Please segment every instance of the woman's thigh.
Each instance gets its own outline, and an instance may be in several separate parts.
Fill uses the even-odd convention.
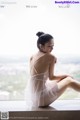
[[[74,80],[70,77],[68,77],[64,79],[57,83],[58,87],[58,98],[69,86],[70,88],[70,85]]]

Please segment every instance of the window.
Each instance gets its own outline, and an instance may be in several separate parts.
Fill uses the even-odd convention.
[[[59,5],[57,2],[57,4],[52,0],[53,1],[47,0],[37,0],[39,1],[33,0],[24,1],[16,0],[11,0],[13,1],[8,0],[6,3],[6,0],[1,0],[0,3],[0,100],[24,100],[24,91],[27,84],[27,80],[28,80],[30,75],[29,72],[29,57],[37,51],[36,43],[37,41],[36,32],[41,31],[52,34],[54,36],[55,46],[54,50],[52,54],[54,54],[59,58],[56,67],[56,73],[64,73],[72,75],[75,79],[80,80],[80,52],[79,54],[80,49],[80,45],[79,43],[80,37],[79,33],[80,29],[80,15],[78,11],[79,11],[80,7],[79,8],[77,3],[74,7],[71,3],[67,8],[64,4]],[[78,99],[80,96],[77,92],[72,92],[74,91],[69,89],[59,98],[62,99]]]

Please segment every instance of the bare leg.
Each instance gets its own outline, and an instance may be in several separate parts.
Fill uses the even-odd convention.
[[[79,82],[75,80],[70,77],[68,77],[64,79],[57,83],[58,87],[58,89],[57,98],[61,96],[59,95],[62,95],[66,89],[70,87],[71,88],[75,90],[80,92],[80,82]],[[45,103],[44,107],[45,107],[51,104],[53,102],[52,98],[50,101],[50,98],[46,96],[45,95],[46,99],[45,97]]]
[[[58,89],[59,89],[58,93],[58,97],[69,87],[79,92],[80,92],[80,82],[79,82],[75,80],[70,77],[68,77],[64,79],[57,83],[58,85]]]

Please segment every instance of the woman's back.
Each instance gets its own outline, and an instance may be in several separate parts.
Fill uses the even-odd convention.
[[[30,62],[30,71],[31,75],[34,75],[42,73],[49,72],[49,66],[51,59],[51,54],[47,53],[38,52],[38,53],[31,57]]]
[[[31,79],[31,83],[32,87],[31,87],[33,92],[35,93],[35,91],[39,92],[45,87],[45,83],[48,77],[48,62],[46,61],[47,55],[48,54],[43,54],[39,52],[39,53],[33,56],[30,61],[30,67]],[[47,67],[44,67],[45,66]]]

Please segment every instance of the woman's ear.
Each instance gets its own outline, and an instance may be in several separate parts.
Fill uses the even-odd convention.
[[[43,47],[41,46],[43,45],[39,44],[40,49]]]

